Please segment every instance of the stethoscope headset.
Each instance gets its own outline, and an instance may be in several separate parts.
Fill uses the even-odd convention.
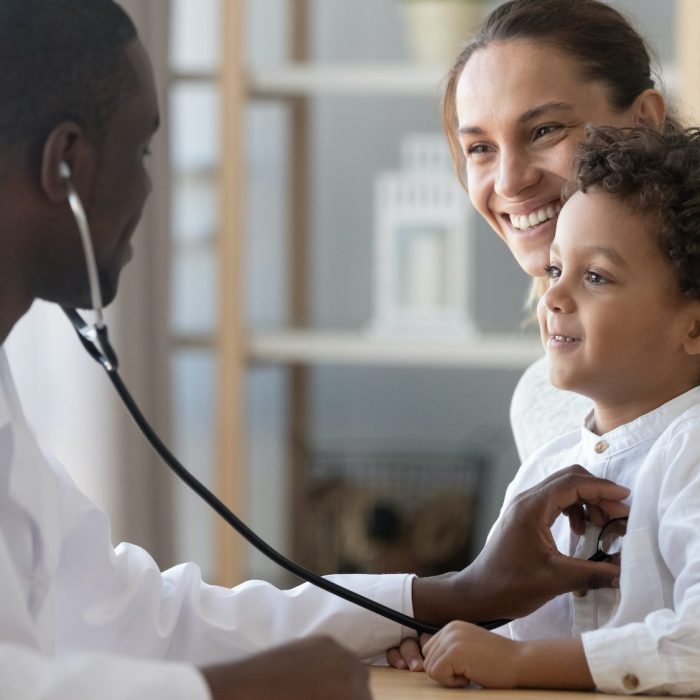
[[[104,369],[129,413],[149,443],[170,469],[236,531],[246,540],[271,560],[291,573],[323,590],[399,624],[420,633],[435,634],[439,628],[406,615],[339,585],[305,568],[276,551],[252,530],[180,463],[161,440],[144,416],[123,382],[118,371],[118,358],[109,340],[108,330],[104,321],[102,299],[97,268],[88,221],[82,202],[71,181],[71,171],[67,163],[62,161],[59,166],[59,174],[66,187],[69,204],[80,234],[87,270],[94,323],[88,324],[74,308],[63,309],[76,331],[79,339],[86,350]],[[508,619],[475,623],[486,629],[493,629],[507,623]]]

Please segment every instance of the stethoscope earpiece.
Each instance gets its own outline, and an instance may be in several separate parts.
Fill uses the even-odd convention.
[[[71,175],[71,170],[69,165],[64,161],[60,161],[58,171],[60,177],[66,180],[70,179]]]
[[[88,220],[80,198],[71,181],[71,168],[65,161],[60,161],[58,167],[59,176],[65,181],[68,202],[80,235],[88,274],[92,311],[96,314],[96,321],[93,327],[95,331],[104,328],[102,296],[99,281],[99,277]]]

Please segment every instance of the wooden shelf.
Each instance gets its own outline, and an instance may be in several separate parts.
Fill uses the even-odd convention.
[[[252,333],[248,335],[246,354],[251,362],[259,364],[330,364],[372,366],[419,367],[454,367],[516,370],[525,368],[543,354],[539,338],[512,334],[497,334],[479,335],[467,340],[442,341],[401,338],[383,338],[370,333],[317,331],[276,331]]]
[[[249,70],[247,78],[248,90],[253,97],[266,98],[331,95],[406,96],[428,96],[438,95],[446,69],[405,63],[397,64],[306,64],[298,63],[267,69]]]

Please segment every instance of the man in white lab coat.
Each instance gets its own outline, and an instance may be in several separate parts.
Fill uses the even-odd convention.
[[[248,582],[230,590],[204,584],[194,563],[161,573],[146,551],[132,545],[111,546],[108,518],[75,487],[62,467],[42,452],[23,416],[4,353],[0,348],[0,699],[56,698],[118,700],[141,698],[351,699],[369,698],[366,673],[356,658],[375,656],[413,633],[306,584],[286,592],[262,582]],[[151,186],[143,161],[159,119],[151,67],[129,19],[111,0],[0,0],[0,346],[37,297],[68,306],[90,305],[84,258],[60,169],[64,162],[87,210],[105,303],[115,298],[120,271],[131,255],[130,240]],[[344,584],[391,607],[438,625],[455,618],[475,621],[526,614],[562,592],[610,584],[618,574],[617,566],[571,560],[556,551],[548,528],[561,511],[580,518],[583,502],[592,505],[588,512],[621,515],[626,490],[571,468],[519,498],[476,562],[463,571],[425,579],[404,575],[339,577]]]

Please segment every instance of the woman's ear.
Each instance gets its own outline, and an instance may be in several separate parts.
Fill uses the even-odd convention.
[[[53,129],[46,140],[42,153],[40,172],[40,186],[46,197],[53,202],[60,202],[66,199],[66,168],[60,164],[65,163],[72,179],[76,178],[85,165],[85,159],[88,154],[82,129],[75,122],[63,122]]]
[[[666,104],[663,96],[657,89],[649,88],[638,95],[633,104],[633,112],[635,124],[661,130],[665,119],[666,113]]]

